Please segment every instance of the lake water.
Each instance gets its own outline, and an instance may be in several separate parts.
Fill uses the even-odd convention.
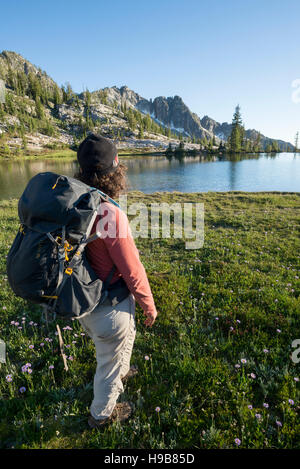
[[[300,192],[300,154],[284,153],[271,155],[267,154],[242,156],[233,158],[215,157],[208,159],[202,156],[188,157],[181,159],[168,159],[163,156],[151,156],[151,155],[121,159],[128,166],[128,177],[131,190],[138,190],[148,193],[159,191],[201,192],[214,191],[248,191],[252,192],[267,191]],[[19,198],[30,178],[39,172],[49,171],[72,176],[77,168],[77,161],[53,161],[49,160],[5,161],[0,162],[0,199]]]

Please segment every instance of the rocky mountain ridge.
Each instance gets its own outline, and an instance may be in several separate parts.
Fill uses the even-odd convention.
[[[20,146],[26,141],[27,147],[41,149],[46,146],[73,145],[88,131],[97,131],[116,140],[119,148],[142,148],[165,150],[169,144],[176,146],[183,138],[186,148],[199,150],[199,144],[203,139],[210,140],[214,139],[215,145],[227,141],[232,126],[228,123],[219,123],[207,116],[201,118],[190,110],[180,96],[168,97],[160,96],[148,100],[126,86],[119,87],[115,86],[108,87],[91,92],[75,93],[69,84],[59,87],[48,74],[15,52],[3,51],[0,55],[0,78],[4,81],[7,97],[5,107],[9,111],[0,115],[0,136],[17,134],[11,138],[6,139],[6,143],[9,147]],[[246,130],[246,137],[252,140],[257,139],[259,132],[255,130]],[[293,147],[289,142],[277,141],[280,149]],[[275,140],[261,136],[261,142],[263,146]],[[22,129],[22,135],[18,136],[18,129]]]
[[[195,113],[191,112],[180,96],[168,97],[160,96],[153,99],[147,100],[125,86],[118,88],[115,86],[111,88],[104,88],[108,95],[108,99],[111,103],[115,99],[119,102],[125,100],[130,106],[134,107],[145,114],[149,114],[154,120],[176,132],[188,137],[194,136],[201,139],[205,137],[208,139],[215,137],[216,142],[227,140],[231,132],[231,123],[226,122],[220,123],[206,115],[202,119]],[[259,135],[262,145],[271,144],[274,140],[278,142],[280,149],[287,144],[291,150],[294,146],[282,140],[274,139],[265,136],[255,129],[246,129],[245,135],[247,139],[256,140]]]

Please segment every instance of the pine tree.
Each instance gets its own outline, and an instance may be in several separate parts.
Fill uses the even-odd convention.
[[[67,101],[69,101],[74,97],[74,93],[71,86],[69,82],[67,82],[66,93],[66,97]]]
[[[25,96],[27,89],[27,79],[26,75],[23,71],[19,71],[18,73],[17,71],[17,94],[21,96]]]
[[[169,157],[173,156],[173,151],[171,143],[169,143],[168,148],[167,148],[165,153],[167,157]]]
[[[38,119],[43,119],[44,115],[43,107],[41,103],[40,98],[37,96],[35,100],[35,107],[36,115]]]
[[[177,157],[181,158],[185,156],[184,142],[181,140],[178,147],[174,150],[174,155]]]
[[[222,141],[220,141],[218,149],[219,152],[223,152],[224,150],[224,146]]]
[[[266,151],[267,153],[271,153],[272,151],[272,146],[270,143],[266,145]]]
[[[138,138],[141,139],[145,138],[144,137],[143,125],[140,125],[139,130]]]
[[[261,136],[260,131],[257,136],[255,142],[254,140],[253,150],[256,152],[260,152],[261,150]]]
[[[144,128],[148,133],[151,129],[151,123],[152,125],[151,119],[149,114],[147,114],[145,118],[144,116],[143,122],[144,124]]]
[[[88,122],[90,117],[90,113],[91,99],[91,94],[87,88],[84,96],[85,106],[86,121]]]
[[[230,139],[230,152],[234,153],[238,153],[242,151],[243,144],[244,140],[245,131],[243,125],[240,111],[240,107],[238,104],[235,109],[234,115],[233,115],[231,132]]]
[[[0,101],[0,122],[4,117],[5,114],[4,109],[4,103],[3,105]],[[0,137],[2,134],[1,132]],[[4,133],[3,134],[4,136]]]
[[[252,146],[251,141],[249,139],[245,139],[244,143],[243,148],[245,152],[251,152]]]
[[[61,87],[62,95],[62,99],[63,103],[67,103],[72,99],[74,98],[74,93],[71,86],[69,82],[67,82],[65,87],[63,84]]]
[[[295,137],[295,146],[294,144],[295,148],[295,152],[299,151],[298,150],[299,133],[297,130]]]
[[[212,152],[213,148],[213,142],[211,138],[208,142],[207,147],[208,152]]]
[[[35,76],[34,76],[32,72],[30,72],[27,77],[28,79],[28,94],[34,101],[38,97],[40,98],[42,93],[41,84],[39,79]]]
[[[205,134],[202,140],[202,144],[205,150],[207,147],[207,142],[208,144],[207,139]]]
[[[276,153],[280,151],[279,146],[277,141],[273,141],[271,146],[271,150],[272,152],[276,152]]]
[[[107,90],[100,90],[100,102],[105,105],[109,105],[108,104],[107,98],[108,96]]]
[[[15,114],[15,104],[13,99],[13,95],[9,92],[6,92],[5,97],[5,111],[10,114],[13,115]]]
[[[7,75],[6,80],[7,85],[11,88],[15,90],[16,85],[15,80],[15,76],[13,71],[10,66],[9,66]]]
[[[60,103],[61,105],[61,95],[59,91],[59,88],[57,84],[56,83],[54,88],[53,95],[53,102],[55,106],[56,109]]]
[[[136,120],[133,112],[131,108],[128,110],[127,117],[129,128],[130,130],[134,131],[136,128]]]

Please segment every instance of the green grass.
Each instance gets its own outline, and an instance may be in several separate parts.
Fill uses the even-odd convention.
[[[5,269],[5,258],[18,227],[16,200],[0,202],[1,246],[1,267],[0,336],[7,344],[7,364],[0,364],[0,439],[2,448],[190,448],[235,448],[237,437],[241,442],[238,448],[300,448],[299,397],[300,365],[291,360],[293,339],[300,339],[299,276],[299,194],[261,193],[256,194],[239,192],[190,194],[172,193],[159,193],[148,195],[132,192],[127,201],[160,202],[203,202],[205,210],[205,245],[197,250],[186,250],[183,239],[135,239],[147,271],[159,313],[157,321],[151,330],[145,327],[141,309],[137,306],[137,334],[132,360],[139,368],[139,375],[128,382],[121,400],[131,400],[136,406],[133,417],[123,425],[115,423],[103,430],[90,430],[87,425],[87,415],[92,396],[92,385],[95,366],[94,346],[76,322],[59,322],[67,348],[69,371],[64,371],[54,324],[47,325],[41,320],[39,308],[15,297],[8,286]],[[20,370],[27,363],[31,364],[32,374]],[[20,393],[20,387],[25,387],[27,391]],[[62,329],[69,324],[72,330]],[[12,381],[5,380],[11,374]]]
[[[64,159],[68,160],[69,159],[76,160],[77,156],[77,152],[69,148],[63,148],[61,149],[52,150],[50,149],[46,149],[40,152],[36,153],[33,151],[24,151],[20,150],[15,153],[12,149],[9,154],[0,154],[0,160],[10,161],[27,160],[46,159],[59,160]],[[145,156],[149,155],[151,156],[156,155],[160,156],[165,154],[164,151],[159,151],[155,152],[154,150],[150,148],[141,150],[137,148],[130,148],[128,149],[121,149],[117,152],[120,158],[126,158],[134,156]]]
[[[36,153],[33,151],[21,152],[17,153],[12,150],[9,155],[0,155],[0,160],[17,161],[25,160],[48,159],[54,159],[58,160],[63,159],[76,159],[76,152],[68,148],[62,148],[64,149],[51,150],[51,149]]]
[[[163,150],[160,151],[156,151],[152,148],[142,148],[144,149],[136,148],[130,148],[126,149],[119,149],[117,154],[121,157],[141,156],[146,156],[148,155],[153,156],[155,155],[160,156],[165,156],[165,151]]]

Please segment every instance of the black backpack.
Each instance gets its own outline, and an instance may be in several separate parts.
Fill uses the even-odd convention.
[[[85,251],[86,245],[101,235],[97,232],[90,237],[91,231],[96,218],[99,205],[103,200],[117,204],[105,194],[98,190],[90,187],[77,179],[49,172],[44,172],[36,175],[30,180],[19,201],[18,210],[21,225],[7,256],[7,271],[9,284],[16,295],[25,299],[45,306],[47,310],[66,318],[78,317],[89,313],[94,310],[97,305],[109,298],[112,304],[116,304],[126,298],[130,292],[122,278],[110,287],[109,284],[115,270],[114,266],[104,283],[100,280],[89,264]]]

